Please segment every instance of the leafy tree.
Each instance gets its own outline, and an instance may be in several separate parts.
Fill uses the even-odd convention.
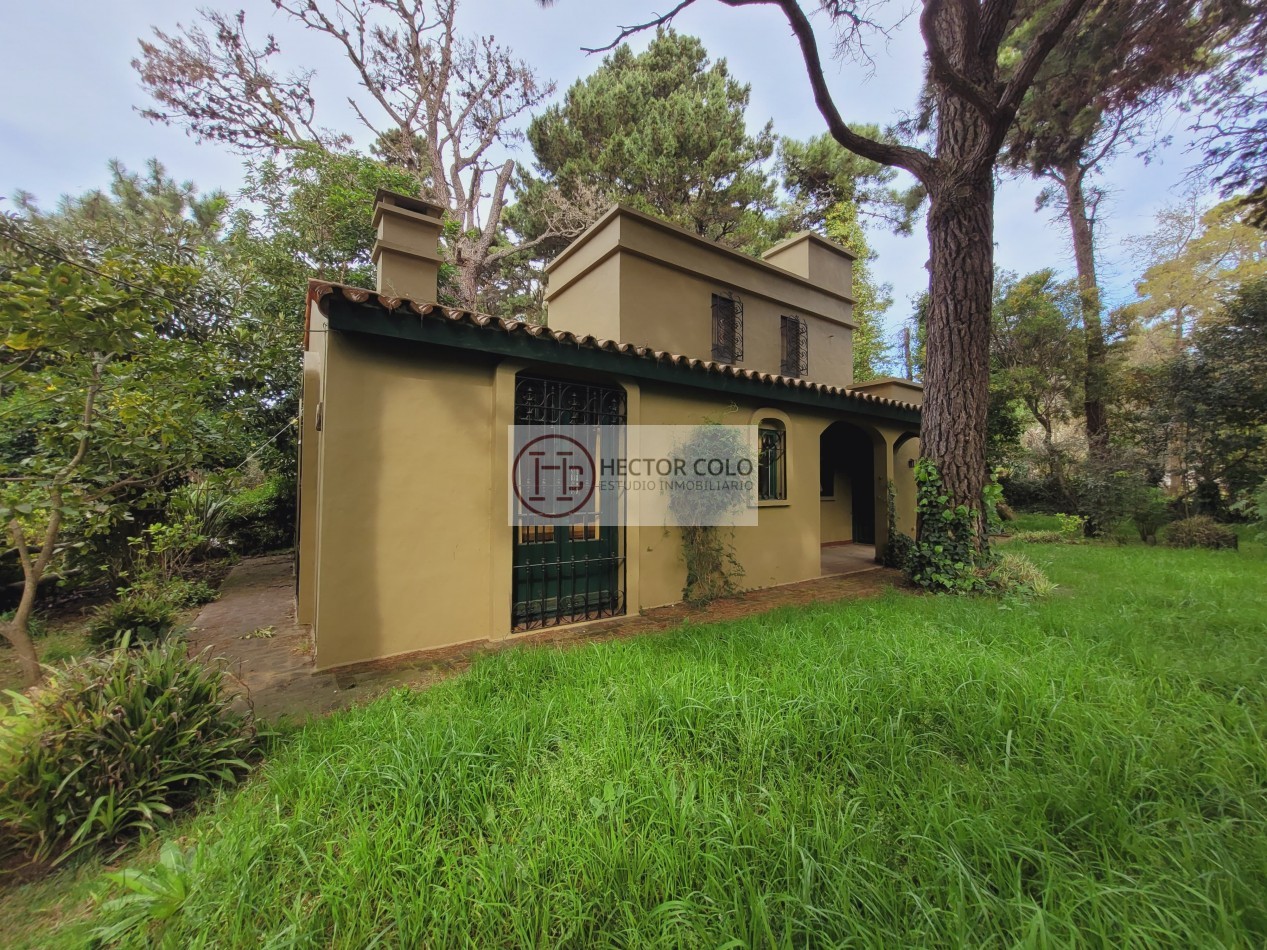
[[[793,198],[792,220],[794,229],[823,228],[830,212],[843,202],[856,206],[858,217],[875,219],[891,227],[895,232],[906,234],[912,231],[916,214],[925,196],[923,189],[916,185],[902,191],[891,186],[898,174],[894,168],[863,158],[840,145],[831,135],[825,133],[804,141],[782,137],[779,146],[779,163],[783,186]],[[880,129],[872,125],[859,125],[858,133],[877,139],[883,138]]]
[[[1168,206],[1157,217],[1158,227],[1152,234],[1133,240],[1139,258],[1148,267],[1135,287],[1139,299],[1126,308],[1129,317],[1143,324],[1135,335],[1133,379],[1136,402],[1147,406],[1147,429],[1138,433],[1147,443],[1155,443],[1158,433],[1166,433],[1168,445],[1155,447],[1164,464],[1169,489],[1174,496],[1182,493],[1188,475],[1188,451],[1184,443],[1187,428],[1178,417],[1156,426],[1157,393],[1162,392],[1161,404],[1171,404],[1164,396],[1170,382],[1165,367],[1185,352],[1192,329],[1210,323],[1244,284],[1267,275],[1267,234],[1246,223],[1247,210],[1235,199],[1206,210],[1195,192],[1180,204]]]
[[[1060,282],[1050,268],[1021,277],[1001,271],[996,279],[991,348],[992,371],[991,390],[997,394],[995,419],[1008,420],[1008,404],[1020,403],[1042,432],[1043,458],[1061,494],[1068,494],[1063,454],[1055,439],[1055,427],[1068,417],[1079,392],[1082,370],[1080,339],[1080,296],[1076,282]]]
[[[661,28],[644,52],[634,53],[627,44],[617,47],[592,74],[570,86],[562,101],[535,117],[526,132],[534,153],[537,173],[549,188],[556,189],[569,201],[595,207],[594,195],[624,203],[682,225],[701,237],[741,249],[758,242],[765,212],[774,206],[774,184],[763,166],[775,149],[769,121],[754,135],[747,131],[745,116],[751,90],[731,76],[725,59],[712,62],[700,39]],[[542,193],[528,177],[520,198],[532,211],[541,201]],[[545,217],[537,214],[525,236],[534,237]]]
[[[273,0],[274,7],[291,21],[326,41],[355,71],[365,95],[350,101],[361,124],[374,135],[379,156],[389,164],[409,171],[429,198],[448,210],[447,250],[455,269],[454,292],[461,305],[472,306],[483,274],[513,248],[496,249],[515,163],[493,160],[494,148],[520,139],[514,122],[552,94],[553,85],[539,81],[534,70],[489,36],[468,38],[456,30],[457,0],[405,3],[394,0]],[[152,120],[182,125],[201,140],[219,141],[238,151],[273,153],[315,145],[331,150],[346,146],[349,136],[318,125],[313,70],[281,76],[270,61],[281,52],[275,36],[253,43],[246,30],[245,17],[204,9],[197,24],[172,35],[155,29],[153,39],[141,41],[141,55],[133,63],[156,106],[143,113]]]
[[[160,335],[173,298],[196,280],[196,271],[182,265],[144,264],[113,257],[101,262],[99,275],[65,263],[50,267],[37,264],[12,269],[0,284],[0,364],[5,366],[0,399],[0,414],[8,421],[39,420],[39,428],[29,433],[21,452],[0,457],[0,509],[8,549],[17,551],[24,577],[22,595],[14,616],[2,631],[16,649],[28,684],[42,677],[28,629],[39,587],[58,557],[64,555],[63,536],[69,527],[83,533],[102,528],[118,515],[125,494],[155,490],[164,478],[195,462],[210,422],[201,405],[204,350],[200,342]]]
[[[1147,118],[1182,89],[1184,83],[1207,67],[1209,48],[1227,40],[1245,19],[1241,4],[1217,2],[1195,6],[1187,0],[1103,0],[1090,4],[1071,32],[1071,39],[1047,58],[1009,134],[1006,163],[1052,181],[1039,203],[1054,202],[1069,223],[1079,284],[1085,346],[1083,393],[1088,446],[1092,455],[1105,458],[1109,445],[1107,350],[1096,264],[1095,229],[1103,191],[1091,182],[1105,162],[1124,146],[1133,145]],[[1010,37],[1010,44],[1023,51],[1042,22],[1035,18],[1022,22]]]
[[[1260,279],[1241,288],[1217,318],[1199,326],[1192,332],[1188,349],[1172,364],[1163,396],[1162,418],[1183,428],[1182,444],[1186,447],[1186,465],[1196,475],[1197,487],[1223,485],[1231,495],[1246,494],[1256,488],[1267,474],[1267,279]]]
[[[1205,210],[1198,195],[1190,194],[1182,203],[1170,205],[1158,213],[1156,231],[1132,241],[1138,257],[1147,268],[1135,288],[1139,299],[1130,306],[1131,315],[1150,325],[1164,325],[1175,352],[1182,349],[1184,340],[1195,327],[1207,323],[1235,296],[1240,287],[1267,275],[1267,233],[1247,223],[1247,211],[1236,198]]]
[[[1249,223],[1259,227],[1267,227],[1267,151],[1263,147],[1267,130],[1267,13],[1261,4],[1245,4],[1245,11],[1254,15],[1246,27],[1221,49],[1215,68],[1209,72],[1194,97],[1198,118],[1194,125],[1204,149],[1202,170],[1212,175],[1224,198],[1238,197]]]

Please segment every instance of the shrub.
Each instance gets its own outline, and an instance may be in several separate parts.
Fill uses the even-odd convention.
[[[219,591],[204,580],[191,580],[184,578],[174,578],[159,589],[158,596],[168,601],[178,608],[201,606],[219,598]]]
[[[1238,547],[1238,538],[1233,528],[1220,524],[1207,515],[1198,515],[1172,523],[1167,531],[1166,542],[1169,546],[1184,548],[1198,547],[1216,549]]]
[[[1085,518],[1087,536],[1108,536],[1118,524],[1131,516],[1152,486],[1138,473],[1139,467],[1135,460],[1127,458],[1112,458],[1104,460],[1089,460],[1083,464],[1072,480],[1072,494],[1078,513]]]
[[[1020,531],[1013,535],[1013,540],[1019,542],[1045,544],[1066,543],[1067,539],[1063,531],[1053,530]]]
[[[1172,520],[1172,515],[1168,500],[1160,489],[1154,487],[1141,492],[1136,501],[1131,518],[1139,534],[1141,541],[1151,544],[1155,543],[1158,530]]]
[[[169,599],[156,593],[132,591],[126,591],[116,600],[97,609],[88,623],[88,640],[98,647],[114,648],[127,639],[132,646],[152,644],[165,639],[174,627],[177,619],[178,606]]]
[[[1059,524],[1059,533],[1061,541],[1072,543],[1080,542],[1086,535],[1087,518],[1076,514],[1057,513],[1056,517]]]
[[[227,501],[224,512],[224,529],[240,552],[249,554],[289,547],[293,542],[295,522],[295,484],[293,479],[276,475],[270,477],[258,486],[238,493]]]
[[[231,712],[221,672],[187,656],[183,648],[148,646],[135,651],[120,650],[56,670],[44,686],[30,696],[9,692],[15,711],[0,718],[0,825],[21,850],[37,859],[54,858],[56,863],[85,848],[120,844],[195,800],[202,791],[221,781],[233,781],[248,769],[247,758],[257,737],[251,718]]]
[[[1054,590],[1056,585],[1051,582],[1040,568],[1024,555],[1013,552],[1006,552],[1000,556],[994,564],[982,569],[981,576],[985,584],[991,589],[1000,593],[1042,597],[1047,596]]]

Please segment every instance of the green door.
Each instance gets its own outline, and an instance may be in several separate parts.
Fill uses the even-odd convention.
[[[580,523],[515,525],[513,541],[512,625],[515,632],[620,615],[625,611],[623,536],[617,524],[601,525],[597,516]],[[575,427],[577,436],[589,426],[622,426],[626,423],[624,390],[614,387],[521,374],[516,380],[515,425]]]

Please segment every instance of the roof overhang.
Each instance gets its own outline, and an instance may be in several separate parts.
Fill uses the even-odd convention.
[[[872,394],[677,355],[640,346],[554,330],[545,327],[380,295],[364,289],[312,280],[309,292],[329,321],[329,330],[404,340],[564,366],[822,410],[846,411],[918,428],[922,416],[919,407]]]

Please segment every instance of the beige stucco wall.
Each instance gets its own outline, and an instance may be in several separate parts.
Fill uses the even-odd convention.
[[[844,472],[836,471],[834,475],[834,494],[832,499],[820,499],[820,513],[821,539],[823,543],[850,541],[853,537],[852,498],[852,488],[851,481]]]
[[[522,368],[553,376],[570,374],[557,367],[529,365],[481,354],[332,331],[324,335],[323,373],[315,374],[316,359],[306,361],[322,391],[322,431],[316,435],[305,422],[305,465],[301,499],[300,603],[310,598],[318,670],[437,647],[509,637],[513,538],[506,516],[507,474],[506,428],[513,420],[515,375]],[[615,378],[627,391],[629,424],[699,424],[711,418],[744,425],[775,417],[788,428],[788,500],[760,506],[758,527],[734,528],[733,546],[745,572],[739,584],[749,589],[819,577],[825,503],[819,498],[819,436],[831,422],[843,418],[867,426],[867,419],[731,398],[703,390]],[[679,535],[675,529],[644,527],[625,529],[626,588],[630,612],[680,601],[685,578]],[[836,495],[840,519],[851,526],[847,483]],[[890,447],[901,427],[881,428]],[[309,463],[315,441],[318,477]]]
[[[455,350],[437,353],[420,345],[331,332],[327,349],[320,500],[320,541],[315,633],[318,669],[488,637],[491,628],[490,529],[491,509],[492,359]]]
[[[780,316],[798,316],[806,320],[809,353],[807,379],[844,387],[852,382],[852,302],[848,295],[849,259],[836,255],[834,270],[823,263],[816,272],[824,284],[816,284],[791,269],[778,266],[700,240],[675,227],[620,208],[602,220],[548,267],[547,320],[552,328],[637,344],[705,360],[712,359],[711,295],[737,292],[744,304],[744,358],[736,365],[774,374],[781,373]],[[809,250],[820,248],[808,239],[795,246]],[[807,256],[804,269],[809,274],[811,261]]]
[[[919,406],[923,405],[923,388],[922,384],[894,377],[880,377],[875,379],[855,382],[852,388],[856,390],[872,393],[874,395]]]

